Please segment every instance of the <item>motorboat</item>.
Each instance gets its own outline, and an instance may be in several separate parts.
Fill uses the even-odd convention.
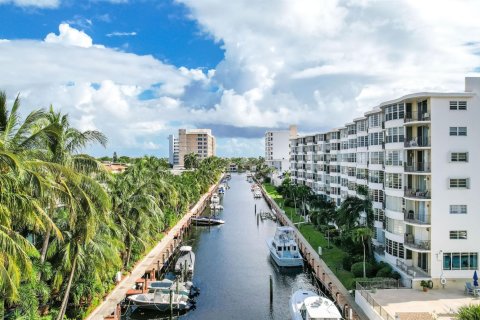
[[[212,203],[211,205],[210,203],[210,209],[214,211],[219,211],[223,210],[224,207],[222,205],[218,204],[216,204]]]
[[[213,193],[210,200],[212,204],[218,204],[220,201],[220,199],[217,193]]]
[[[169,294],[171,289],[175,293],[189,297],[195,296],[198,290],[191,281],[182,282],[178,279],[173,280],[165,278],[165,279],[158,281],[153,281],[149,283],[147,288],[152,292],[159,289],[163,293]]]
[[[220,184],[220,185],[218,189],[218,193],[220,194],[224,194],[226,190],[226,188],[225,184]]]
[[[296,290],[290,298],[290,311],[292,320],[329,320],[342,319],[341,313],[332,301],[311,291],[305,290]]]
[[[189,310],[192,306],[189,297],[182,294],[178,294],[173,291],[164,294],[163,289],[154,289],[153,292],[141,294],[137,294],[133,295],[127,297],[131,303],[139,308],[146,309],[156,310],[161,311],[166,311],[170,309],[170,303],[173,310]]]
[[[283,267],[303,267],[303,258],[298,250],[298,246],[295,240],[294,235],[295,233],[294,228],[287,226],[277,227],[274,237],[267,240],[267,245],[269,249],[271,256],[278,266]]]
[[[257,199],[262,198],[262,194],[260,190],[255,190],[257,191],[254,191],[253,195],[255,199]]]
[[[207,226],[224,224],[226,222],[223,220],[211,217],[192,217],[191,219],[195,224],[196,225],[202,225]]]
[[[193,274],[194,270],[195,259],[195,255],[193,251],[191,246],[183,246],[179,248],[180,254],[180,256],[177,261],[175,265],[175,272],[183,272],[186,268],[188,273],[189,273]]]

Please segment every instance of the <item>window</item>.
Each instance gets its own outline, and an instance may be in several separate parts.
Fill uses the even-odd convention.
[[[403,198],[399,197],[389,196],[387,195],[385,198],[385,208],[391,211],[402,212],[403,208]]]
[[[348,142],[348,148],[356,148],[357,146],[357,139],[349,139]]]
[[[368,126],[369,128],[380,127],[381,125],[381,120],[380,113],[376,113],[378,114],[374,114],[368,117]]]
[[[365,120],[361,120],[356,123],[356,131],[358,132],[362,132],[367,130],[367,121]]]
[[[478,267],[478,253],[455,253],[443,253],[443,270],[476,270]]]
[[[369,145],[382,145],[383,141],[384,141],[383,136],[383,132],[377,132],[375,133],[370,133],[369,136]]]
[[[394,173],[386,173],[385,176],[385,187],[387,188],[394,189],[398,189],[398,190],[402,189],[402,174]]]
[[[465,230],[457,230],[453,231],[449,231],[450,239],[454,239],[459,240],[457,239],[463,240],[467,240],[467,231]]]
[[[360,136],[358,137],[357,138],[357,147],[368,147],[368,136]]]
[[[367,165],[368,161],[368,153],[366,152],[360,152],[356,154],[356,160],[357,164],[366,165]]]
[[[378,152],[370,152],[369,155],[369,163],[373,165],[374,164],[383,164],[384,162],[384,152],[382,151]]]
[[[450,127],[450,136],[467,136],[467,127]]]
[[[377,221],[384,222],[385,218],[384,211],[382,209],[374,208],[373,211],[374,216],[374,220]]]
[[[383,191],[382,190],[374,189],[369,189],[369,193],[370,197],[373,202],[379,202],[383,203],[384,197]]]
[[[449,188],[455,188],[464,189],[468,189],[469,187],[469,179],[467,178],[452,178],[454,179],[449,179]]]
[[[450,101],[450,110],[467,110],[467,101]]]
[[[385,108],[385,119],[386,121],[399,119],[403,119],[404,117],[404,103],[400,103],[398,104],[387,105]]]
[[[450,214],[467,214],[467,205],[450,205],[450,211],[449,209]]]
[[[386,245],[385,251],[389,254],[396,257],[404,259],[404,248],[402,243],[400,243],[393,241],[389,239],[386,239],[385,243]]]
[[[468,152],[454,152],[450,153],[450,161],[453,162],[468,162]]]
[[[399,235],[403,235],[405,233],[405,229],[404,227],[405,225],[403,221],[389,218],[387,216],[386,221],[386,228],[385,228],[388,232]]]
[[[404,140],[404,131],[403,127],[394,127],[392,128],[387,128],[386,133],[386,138],[385,136],[386,143],[392,143],[403,142]]]
[[[403,164],[403,151],[397,150],[387,150],[385,154],[385,165],[394,166],[402,166]]]
[[[383,183],[384,179],[384,173],[383,171],[375,170],[371,170],[369,173],[369,182],[376,183]]]

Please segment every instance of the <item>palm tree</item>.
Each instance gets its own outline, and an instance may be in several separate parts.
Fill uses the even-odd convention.
[[[361,242],[363,247],[363,277],[366,278],[366,247],[365,242],[369,242],[371,237],[372,237],[373,233],[371,229],[367,227],[360,227],[362,228],[357,228],[353,230],[351,235],[354,242]]]
[[[107,138],[100,132],[95,130],[82,132],[70,126],[68,116],[54,111],[51,105],[49,111],[45,116],[45,120],[46,124],[41,131],[46,137],[49,162],[63,166],[65,169],[61,171],[55,176],[55,180],[62,186],[60,192],[56,192],[50,196],[51,201],[49,205],[50,209],[50,213],[53,217],[54,212],[58,207],[67,203],[71,202],[72,189],[78,189],[78,186],[71,186],[72,182],[80,179],[72,179],[71,176],[77,174],[83,174],[88,175],[101,173],[103,168],[99,162],[90,156],[77,153],[82,149],[91,143],[97,142],[103,146],[106,146]],[[40,264],[44,263],[47,250],[50,239],[51,228],[48,228],[43,240],[40,259]],[[72,215],[75,211],[71,210]]]
[[[184,157],[184,167],[187,169],[198,168],[199,162],[198,156],[197,154],[192,152],[193,153],[186,154]]]

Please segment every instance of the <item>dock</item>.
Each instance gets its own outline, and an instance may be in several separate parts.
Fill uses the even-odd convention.
[[[317,252],[303,236],[281,208],[277,204],[268,194],[262,185],[258,184],[265,199],[280,223],[285,226],[291,226],[296,230],[295,235],[295,239],[303,256],[312,270],[316,280],[320,283],[323,288],[333,299],[344,315],[345,319],[354,320],[369,320],[367,316],[355,301],[355,299],[349,292],[326,264],[320,257]]]
[[[182,241],[184,235],[189,229],[191,225],[191,217],[200,215],[208,204],[208,201],[217,188],[223,176],[223,174],[218,183],[212,186],[201,198],[177,224],[169,230],[157,245],[142,259],[138,262],[128,276],[122,279],[112,291],[106,296],[101,304],[84,319],[89,320],[120,319],[120,304],[125,298],[127,293],[131,294],[137,282],[148,274],[149,277],[155,277],[155,270],[159,271],[173,254],[176,248]],[[146,289],[146,281],[144,287]]]

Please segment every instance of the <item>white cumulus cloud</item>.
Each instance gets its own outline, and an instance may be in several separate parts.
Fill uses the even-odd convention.
[[[45,37],[44,41],[48,43],[62,44],[65,45],[76,46],[86,48],[92,47],[93,43],[92,38],[82,31],[78,30],[74,28],[70,27],[70,25],[66,23],[59,24],[59,34],[57,35],[54,33],[50,33]]]
[[[48,8],[57,8],[60,4],[60,0],[0,0],[0,5],[3,4],[13,4],[17,6],[23,7],[27,7]]]

